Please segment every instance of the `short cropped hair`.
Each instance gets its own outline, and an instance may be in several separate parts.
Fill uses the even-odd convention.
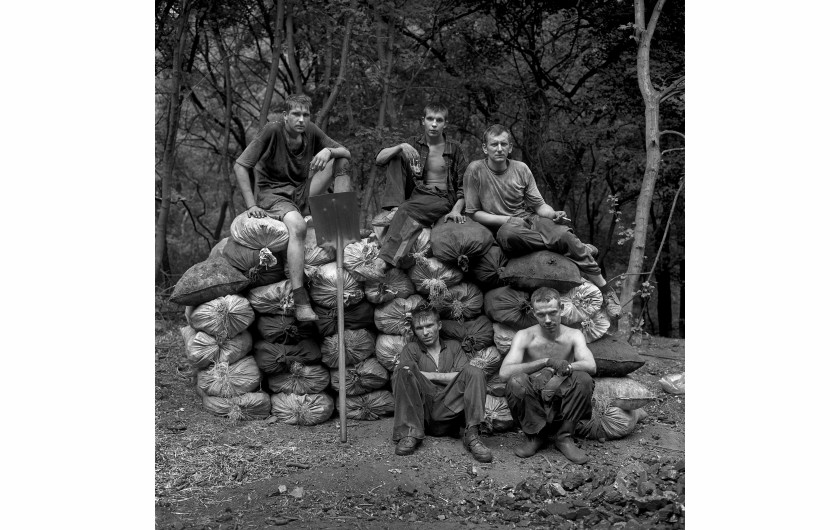
[[[440,322],[440,316],[436,308],[432,306],[427,306],[425,307],[421,307],[411,313],[411,325],[413,330],[414,326],[418,325],[430,319],[436,322]]]
[[[558,307],[562,307],[562,302],[560,299],[560,295],[558,291],[552,288],[546,287],[539,287],[531,296],[530,302],[532,306],[538,302],[545,303],[549,303],[553,300],[558,301]]]
[[[486,144],[490,135],[497,136],[507,132],[509,139],[513,139],[509,129],[503,125],[498,123],[495,123],[485,129],[483,136],[483,143]]]
[[[307,96],[302,94],[296,94],[286,98],[284,102],[284,112],[288,112],[294,109],[294,108],[301,107],[307,110],[311,108],[312,103],[311,99]]]
[[[425,119],[425,115],[430,112],[439,113],[443,114],[445,119],[449,118],[448,117],[448,108],[444,105],[440,103],[436,102],[431,102],[424,107],[424,112],[423,116]]]

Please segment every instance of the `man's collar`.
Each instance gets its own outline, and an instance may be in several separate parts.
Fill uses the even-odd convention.
[[[450,154],[454,151],[453,147],[454,143],[447,140],[445,131],[442,135],[444,142],[444,154]],[[425,132],[417,137],[417,143],[428,147],[429,145],[426,140]]]

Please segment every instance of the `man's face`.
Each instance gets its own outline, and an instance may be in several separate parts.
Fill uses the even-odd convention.
[[[504,162],[511,151],[511,146],[509,136],[507,132],[503,132],[498,135],[489,135],[486,143],[482,145],[483,151],[488,157],[490,161],[499,162]]]
[[[533,309],[533,313],[542,329],[549,333],[555,333],[559,328],[560,324],[561,306],[555,298],[549,302],[539,301],[534,303]]]
[[[427,347],[433,346],[438,342],[439,334],[442,324],[433,318],[425,318],[414,324],[412,326],[413,331],[418,340]]]
[[[423,120],[424,132],[429,137],[436,137],[441,135],[446,126],[446,118],[445,114],[441,112],[427,111]]]
[[[283,113],[286,130],[290,132],[303,133],[310,120],[310,109],[299,106],[295,106],[289,111]]]

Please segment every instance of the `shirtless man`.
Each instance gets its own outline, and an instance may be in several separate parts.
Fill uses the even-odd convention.
[[[540,287],[531,296],[532,311],[539,324],[516,332],[510,348],[500,368],[500,378],[507,383],[505,393],[512,414],[518,421],[527,439],[513,450],[521,459],[533,456],[549,438],[556,435],[554,446],[568,459],[578,465],[588,461],[588,456],[573,443],[572,437],[577,421],[591,418],[591,401],[594,385],[591,375],[596,372],[596,364],[581,331],[561,325],[560,318],[562,308],[559,293],[552,288]]]
[[[388,210],[399,207],[383,239],[379,257],[390,265],[405,268],[413,265],[413,260],[409,254],[422,228],[430,226],[445,214],[445,222],[465,223],[465,219],[462,213],[464,204],[463,178],[467,163],[459,144],[446,139],[444,132],[447,125],[448,108],[440,104],[431,103],[425,107],[422,122],[424,130],[423,134],[396,145],[381,149],[376,158],[376,165],[386,166],[386,181],[382,206]]]

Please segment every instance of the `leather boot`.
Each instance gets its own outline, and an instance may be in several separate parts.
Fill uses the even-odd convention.
[[[577,464],[583,464],[589,460],[589,456],[575,445],[572,439],[572,435],[575,426],[575,422],[568,421],[564,421],[561,426],[555,439],[555,447],[570,461]]]
[[[521,458],[527,458],[532,456],[545,444],[545,437],[538,434],[536,435],[530,435],[526,434],[526,438],[524,442],[514,448],[514,454]]]
[[[474,457],[478,462],[485,463],[492,462],[492,453],[480,440],[477,427],[473,427],[466,430],[463,436],[463,445]]]

